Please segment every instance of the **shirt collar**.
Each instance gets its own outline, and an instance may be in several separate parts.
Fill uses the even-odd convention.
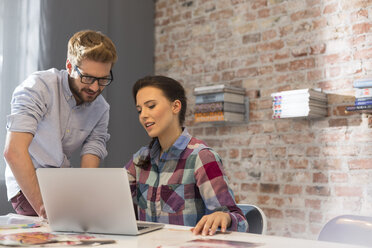
[[[186,148],[190,141],[192,137],[189,133],[188,134],[187,128],[183,128],[183,132],[181,134],[170,148],[162,154],[166,156],[166,160],[175,159],[179,159],[179,158],[181,154]],[[152,147],[150,151],[150,158],[153,159],[159,158],[159,155],[161,151],[160,143],[159,142],[157,138],[156,140]]]

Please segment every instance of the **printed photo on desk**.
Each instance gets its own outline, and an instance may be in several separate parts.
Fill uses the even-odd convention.
[[[115,240],[107,239],[101,239],[94,236],[83,234],[54,234],[46,232],[26,232],[22,233],[19,233],[0,235],[0,246],[21,247],[25,246],[30,247],[44,247],[51,246],[56,247],[54,246],[58,245],[58,247],[65,246],[74,246],[78,245],[91,246],[95,246],[105,244],[111,244],[116,242]]]
[[[190,241],[177,245],[167,246],[160,246],[156,248],[207,248],[211,247],[218,248],[233,248],[254,247],[258,247],[264,245],[260,243],[247,242],[243,241],[224,240],[216,239],[205,239],[201,238],[201,239],[190,240]]]

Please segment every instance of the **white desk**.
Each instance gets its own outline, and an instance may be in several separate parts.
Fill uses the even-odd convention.
[[[258,246],[246,244],[248,246],[230,246],[221,242],[220,244],[212,244],[214,248],[223,247],[248,247],[271,248],[343,248],[361,247],[359,246],[345,245],[337,243],[322,242],[313,240],[309,240],[272,236],[268,236],[234,232],[227,234],[218,234],[213,236],[203,237],[199,235],[195,236],[190,232],[189,227],[176,226],[172,225],[166,225],[163,229],[138,236],[108,235],[96,235],[99,237],[107,239],[113,239],[117,241],[115,244],[110,244],[98,246],[103,248],[118,247],[158,248],[177,247],[187,244],[192,245],[187,241],[198,239],[208,239],[229,240],[247,242],[258,244]],[[48,232],[50,231],[48,226],[38,228],[20,229],[14,229],[0,230],[0,234],[4,234],[22,232],[33,232],[37,231]],[[189,246],[192,247],[206,247],[201,242],[199,245]]]

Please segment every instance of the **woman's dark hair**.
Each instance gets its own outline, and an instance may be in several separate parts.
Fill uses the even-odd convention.
[[[181,127],[184,124],[187,106],[187,100],[184,88],[179,82],[171,78],[164,76],[147,76],[143,78],[138,80],[134,85],[132,91],[133,97],[136,104],[136,97],[139,90],[145,87],[154,87],[160,89],[168,100],[172,102],[178,99],[181,103],[181,109],[179,113],[179,123]],[[150,157],[148,157],[142,160],[142,159],[135,165],[139,167],[145,168],[149,165]],[[149,145],[149,149],[151,149],[156,139],[157,138],[153,138]]]
[[[181,103],[181,109],[179,115],[179,122],[182,127],[185,120],[185,116],[187,107],[187,100],[183,86],[177,81],[171,78],[163,76],[147,76],[139,80],[133,85],[132,92],[135,103],[136,103],[136,97],[139,90],[145,87],[154,87],[160,89],[168,100],[172,102],[178,99]]]

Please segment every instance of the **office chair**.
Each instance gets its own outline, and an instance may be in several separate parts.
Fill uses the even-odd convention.
[[[237,206],[241,209],[247,220],[249,227],[248,231],[249,233],[262,234],[266,234],[267,225],[267,221],[265,213],[258,207],[254,205],[246,204],[237,204]]]
[[[334,218],[327,222],[321,231],[317,239],[321,241],[326,241],[333,242],[367,246],[372,247],[372,217],[352,215],[342,215]]]

